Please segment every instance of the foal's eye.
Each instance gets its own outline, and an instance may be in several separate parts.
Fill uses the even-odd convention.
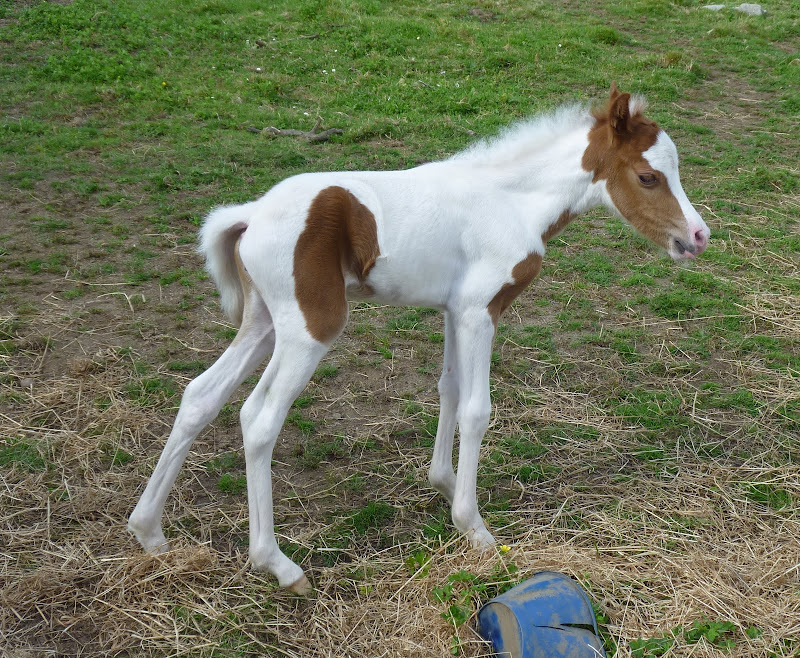
[[[641,183],[646,186],[653,186],[658,182],[658,178],[655,174],[651,173],[643,173],[638,175],[638,177]]]

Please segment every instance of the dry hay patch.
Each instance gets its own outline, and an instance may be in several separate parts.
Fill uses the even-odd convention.
[[[746,432],[736,414],[696,415],[697,426],[678,441],[670,458],[642,461],[639,430],[600,403],[597,391],[614,370],[601,360],[576,359],[577,378],[550,377],[548,363],[535,364],[526,376],[503,370],[494,378],[496,407],[484,450],[480,499],[499,539],[512,547],[508,554],[472,552],[454,533],[431,537],[422,530],[442,506],[425,481],[430,451],[400,434],[415,418],[402,414],[407,384],[420,385],[412,352],[397,351],[376,406],[356,376],[313,386],[324,411],[341,413],[324,432],[344,432],[343,457],[322,462],[314,479],[292,461],[290,445],[276,468],[276,519],[280,541],[306,550],[303,562],[317,589],[310,599],[299,599],[277,588],[272,578],[249,571],[246,560],[247,513],[244,499],[222,495],[209,484],[205,465],[222,443],[214,428],[200,437],[166,509],[173,550],[162,557],[143,556],[123,527],[172,422],[177,396],[139,404],[128,388],[140,380],[129,352],[114,345],[115,336],[92,336],[92,350],[75,347],[58,358],[64,367],[48,376],[41,374],[49,343],[33,334],[19,341],[20,352],[4,358],[2,425],[4,448],[24,439],[34,450],[1,472],[0,632],[5,653],[24,655],[210,655],[361,656],[448,655],[455,634],[465,656],[487,655],[469,623],[455,629],[442,615],[447,609],[432,593],[462,569],[489,582],[503,565],[517,565],[520,579],[547,568],[568,573],[585,585],[608,619],[608,632],[620,643],[619,656],[629,655],[627,640],[660,635],[703,618],[731,620],[738,626],[736,656],[763,656],[800,634],[800,550],[797,503],[800,498],[800,469],[788,458],[797,448],[771,415],[780,402],[796,394],[796,379],[781,370],[769,384],[753,364],[727,364],[726,372],[768,402]],[[350,495],[338,485],[357,474],[366,480],[371,499],[388,503],[398,512],[379,541],[375,535],[351,536],[346,558],[325,564],[331,532],[352,508],[331,506]],[[506,438],[517,435],[535,441],[543,427],[556,424],[561,428],[538,461],[554,469],[537,482],[522,482],[516,475]],[[754,482],[786,492],[788,505],[780,509],[752,499]],[[372,453],[346,420],[351,416],[387,449]],[[37,324],[53,336],[72,321],[53,315]],[[690,655],[719,655],[719,650],[701,643],[675,648]],[[433,382],[421,395],[424,411],[434,413]],[[525,350],[512,344],[502,347],[504,359],[529,356]],[[427,567],[418,570],[407,561],[421,550]],[[763,630],[763,636],[748,640],[743,631],[753,624]],[[666,368],[678,368],[680,356],[663,355]],[[354,357],[345,349],[332,356],[346,364]],[[680,412],[692,415],[692,399],[686,398]],[[642,371],[642,386],[659,385]],[[505,511],[491,506],[507,498]],[[661,323],[667,337],[673,323]]]

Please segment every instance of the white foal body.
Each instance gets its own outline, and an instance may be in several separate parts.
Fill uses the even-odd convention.
[[[678,260],[699,255],[706,247],[710,231],[686,197],[679,180],[677,151],[669,136],[641,115],[642,103],[613,87],[606,112],[592,113],[581,107],[566,107],[549,116],[514,127],[493,141],[483,142],[447,160],[396,172],[346,172],[305,174],[282,181],[256,202],[216,209],[201,230],[201,250],[206,254],[208,269],[219,286],[223,310],[242,326],[235,340],[215,364],[187,386],[172,432],[155,470],[130,519],[129,528],[148,552],[167,550],[161,522],[165,501],[195,436],[213,419],[236,387],[272,352],[267,368],[241,410],[250,515],[250,561],[255,568],[273,572],[281,585],[303,592],[310,586],[301,569],[279,550],[274,534],[270,462],[273,448],[291,404],[307,384],[319,362],[344,327],[347,317],[346,298],[439,308],[445,313],[444,365],[439,384],[441,408],[429,478],[433,486],[452,503],[453,524],[478,548],[495,543],[477,510],[476,477],[480,445],[490,418],[489,371],[492,344],[499,316],[538,272],[547,242],[577,215],[602,204],[624,218]],[[461,432],[457,468],[453,470],[452,453],[456,425]]]

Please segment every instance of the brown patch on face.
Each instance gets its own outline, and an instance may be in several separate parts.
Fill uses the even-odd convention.
[[[655,144],[660,132],[658,125],[638,113],[629,114],[630,93],[620,93],[614,84],[611,91],[608,107],[605,111],[594,114],[596,120],[588,135],[589,144],[582,157],[582,169],[593,173],[593,182],[606,179],[606,187],[614,204],[623,216],[644,235],[657,244],[669,249],[669,227],[680,231],[684,220],[683,211],[671,191],[663,173],[654,171],[642,154]],[[655,184],[644,186],[639,179],[640,174],[649,177],[655,175]]]
[[[542,235],[543,242],[546,243],[554,237],[561,233],[564,229],[576,216],[568,210],[564,210],[556,221],[548,227]]]
[[[345,188],[332,186],[321,191],[312,202],[306,222],[306,227],[299,237],[294,252],[294,266],[295,292],[309,332],[317,340],[324,343],[332,341],[343,329],[347,316],[347,305],[344,274],[348,273],[356,277],[362,284],[380,253],[377,237],[377,228],[373,213]]]
[[[537,253],[532,253],[515,265],[512,271],[513,283],[505,283],[498,292],[488,304],[487,309],[496,327],[500,317],[504,312],[540,271],[543,256]]]

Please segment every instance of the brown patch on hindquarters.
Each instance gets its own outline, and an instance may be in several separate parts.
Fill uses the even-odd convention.
[[[347,316],[347,305],[344,274],[349,273],[363,283],[380,253],[377,237],[377,228],[373,213],[345,188],[332,186],[321,191],[314,199],[310,207],[305,228],[299,237],[294,252],[294,266],[295,292],[309,332],[317,340],[324,343],[332,341],[343,329]]]
[[[372,286],[363,282],[359,282],[346,287],[346,296],[352,300],[365,300],[374,296],[375,292]]]
[[[685,218],[677,200],[672,193],[663,172],[654,171],[642,154],[655,144],[661,130],[656,123],[647,119],[639,112],[630,113],[630,94],[620,92],[613,84],[606,111],[594,112],[595,122],[588,134],[589,143],[582,157],[582,168],[593,173],[593,181],[606,180],[607,189],[613,202],[622,215],[644,235],[657,244],[668,249],[669,226],[680,230]],[[651,187],[644,187],[639,180],[639,174],[654,174],[659,182]]]
[[[537,253],[530,253],[527,257],[515,265],[512,271],[513,283],[505,283],[488,304],[487,309],[496,327],[502,314],[540,271],[543,256]]]

